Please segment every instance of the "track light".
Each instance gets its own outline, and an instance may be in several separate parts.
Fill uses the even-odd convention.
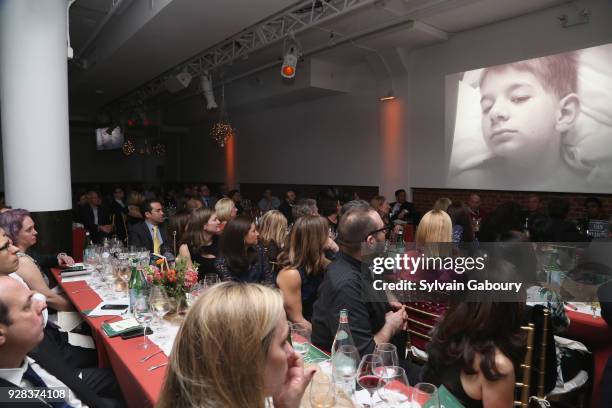
[[[214,95],[212,86],[212,82],[209,74],[206,72],[200,76],[200,87],[204,97],[206,100],[206,106],[207,110],[210,110],[218,108]]]
[[[294,44],[287,49],[283,58],[283,64],[281,70],[281,76],[284,78],[291,79],[295,77],[299,53],[297,46]]]
[[[396,97],[393,92],[394,91],[389,91],[388,93],[383,96],[382,96],[378,99],[381,101],[388,101],[396,99]]]

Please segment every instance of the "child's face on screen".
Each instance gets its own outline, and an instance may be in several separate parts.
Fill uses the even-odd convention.
[[[555,95],[544,88],[534,74],[509,67],[500,71],[489,71],[481,85],[482,128],[485,143],[494,154],[508,159],[525,161],[536,160],[544,151],[555,148],[560,142],[559,132],[555,128],[558,113],[559,101]]]

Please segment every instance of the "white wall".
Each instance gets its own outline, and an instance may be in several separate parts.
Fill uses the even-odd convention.
[[[462,71],[588,47],[612,42],[612,1],[581,1],[579,5],[588,7],[592,13],[590,23],[563,29],[557,18],[568,6],[550,9],[451,36],[449,41],[412,52],[409,56],[411,66],[409,70],[410,86],[408,97],[407,131],[410,148],[410,186],[415,187],[445,187],[446,171],[443,161],[445,156],[445,117],[444,113],[445,91],[445,75]]]

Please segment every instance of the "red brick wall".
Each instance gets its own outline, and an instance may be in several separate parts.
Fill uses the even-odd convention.
[[[475,193],[480,196],[482,202],[481,207],[491,213],[497,206],[507,201],[517,201],[523,208],[526,207],[527,199],[532,192],[504,191],[490,190],[471,190],[437,189],[413,188],[412,193],[413,201],[417,209],[423,213],[430,210],[437,199],[443,197],[448,197],[452,200],[457,200],[466,201],[470,194]],[[577,218],[582,217],[584,212],[583,207],[584,200],[590,196],[596,196],[602,201],[603,205],[604,213],[608,216],[612,215],[612,194],[605,195],[603,194],[595,195],[576,193],[560,193],[540,192],[535,194],[540,196],[542,203],[542,210],[545,211],[547,206],[547,200],[551,197],[560,197],[567,198],[570,202],[571,207],[570,211],[569,218]]]

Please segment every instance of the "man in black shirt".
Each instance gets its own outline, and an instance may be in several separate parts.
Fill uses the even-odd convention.
[[[286,217],[289,225],[293,223],[294,219],[293,220],[292,209],[295,203],[297,197],[295,191],[290,189],[285,192],[285,197],[278,210]]]
[[[373,292],[372,278],[361,251],[361,243],[365,244],[368,248],[374,248],[377,244],[385,241],[385,226],[378,213],[372,208],[367,209],[356,207],[349,210],[341,217],[338,228],[338,240],[341,250],[328,268],[320,288],[318,300],[314,303],[312,343],[325,350],[330,350],[338,327],[340,309],[349,310],[349,323],[352,336],[360,355],[372,353],[377,343],[397,342],[399,356],[403,356],[405,341],[404,330],[407,318],[404,308],[398,304],[394,312],[385,297],[383,302],[364,301],[370,297],[364,294]]]

